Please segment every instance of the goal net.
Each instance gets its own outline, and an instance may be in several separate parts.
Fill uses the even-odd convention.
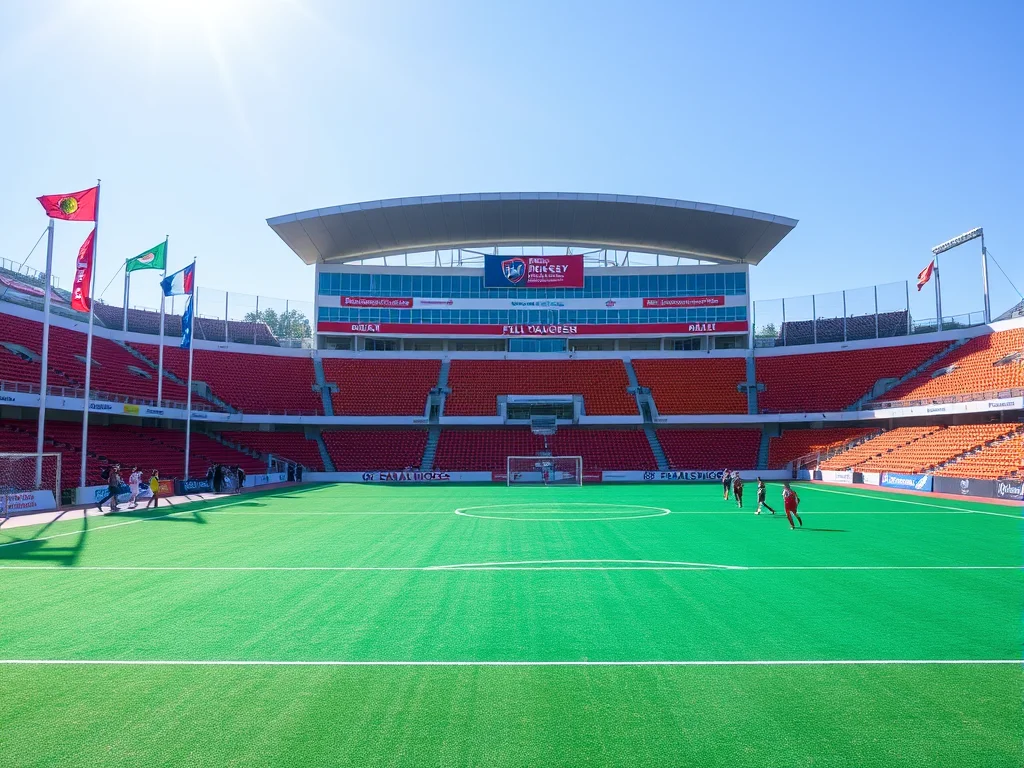
[[[0,517],[8,517],[15,514],[55,509],[59,505],[61,498],[61,455],[57,453],[0,453]]]
[[[582,456],[508,456],[507,461],[507,485],[582,485],[583,474],[582,467]]]

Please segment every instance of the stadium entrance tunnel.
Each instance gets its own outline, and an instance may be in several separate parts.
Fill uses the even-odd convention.
[[[643,505],[578,502],[538,501],[537,502],[484,505],[459,508],[455,510],[455,514],[463,517],[494,520],[534,522],[612,522],[663,517],[670,514],[670,509]]]

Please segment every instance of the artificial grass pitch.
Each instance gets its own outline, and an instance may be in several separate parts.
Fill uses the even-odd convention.
[[[1020,508],[841,488],[800,486],[805,530],[790,531],[783,514],[753,516],[754,493],[741,513],[716,485],[587,486],[580,488],[433,487],[332,485],[235,497],[154,514],[153,510],[0,532],[0,766],[309,765],[398,766],[652,765],[749,766],[1018,766],[1022,764],[1021,666],[1020,659],[1023,583]],[[776,485],[768,501],[782,507]]]

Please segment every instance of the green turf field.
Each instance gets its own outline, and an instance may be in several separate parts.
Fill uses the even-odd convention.
[[[28,528],[0,528],[0,766],[569,766],[1020,766],[1022,762],[1022,608],[1024,592],[1021,508],[830,487],[800,487],[805,529],[791,532],[783,515],[754,517],[752,485],[743,513],[721,499],[720,485],[586,486],[582,488],[410,487],[331,485],[228,498],[148,519],[143,512]]]

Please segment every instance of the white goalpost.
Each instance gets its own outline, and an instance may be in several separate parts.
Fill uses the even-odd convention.
[[[507,486],[518,485],[582,485],[583,477],[582,456],[536,456],[507,456]]]
[[[61,453],[0,453],[0,518],[5,518],[15,514],[56,509],[61,503]]]

